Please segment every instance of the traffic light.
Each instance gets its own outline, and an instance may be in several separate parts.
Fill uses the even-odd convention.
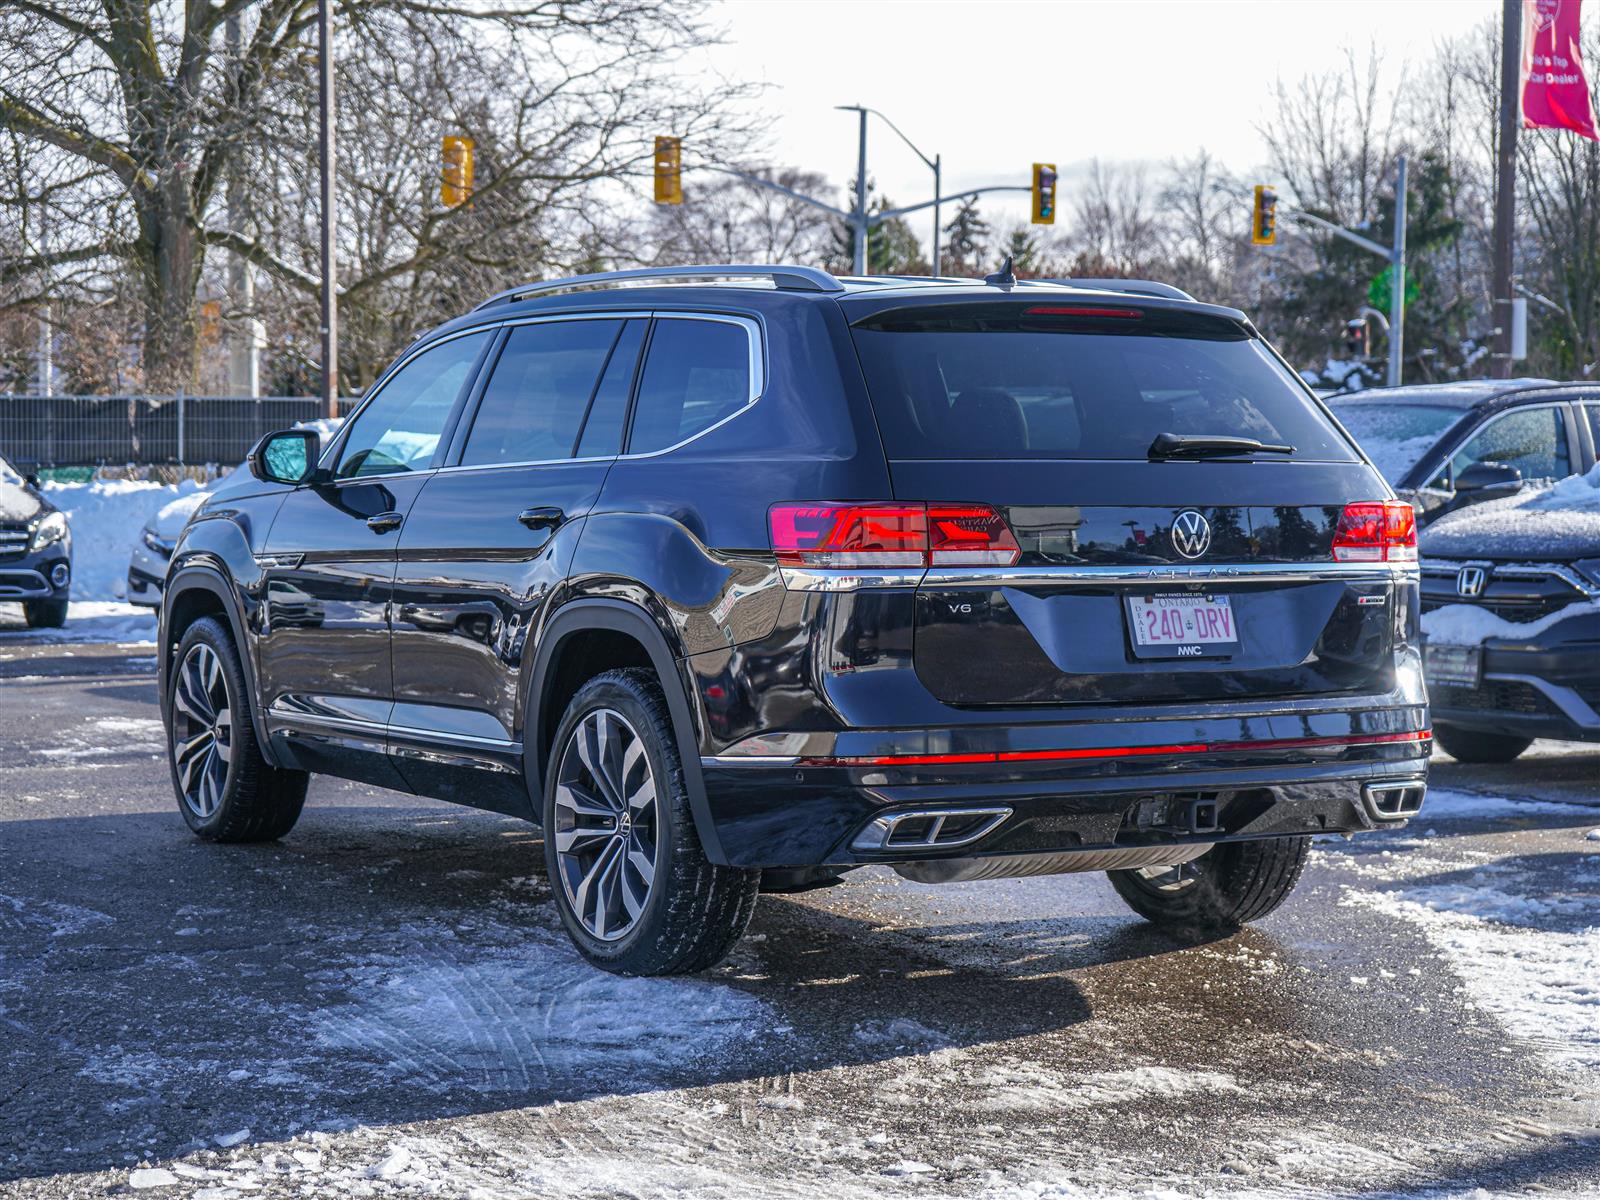
[[[463,203],[472,196],[474,181],[474,140],[468,137],[456,135],[445,135],[442,140],[441,202],[447,207],[453,208]]]
[[[654,165],[654,199],[657,204],[682,205],[683,197],[681,182],[681,138],[669,136],[657,136],[655,140]]]
[[[1054,164],[1034,163],[1032,179],[1032,223],[1049,225],[1055,222],[1057,171]]]
[[[1268,185],[1256,185],[1251,236],[1252,243],[1256,245],[1273,245],[1276,241],[1276,205],[1278,197],[1274,189]]]

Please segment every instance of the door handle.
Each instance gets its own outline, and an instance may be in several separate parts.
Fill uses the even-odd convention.
[[[367,527],[376,533],[386,533],[399,528],[403,521],[403,514],[391,511],[374,515],[366,520]]]
[[[518,521],[531,530],[547,529],[552,530],[560,526],[566,519],[564,511],[557,507],[548,506],[526,508],[518,516]]]

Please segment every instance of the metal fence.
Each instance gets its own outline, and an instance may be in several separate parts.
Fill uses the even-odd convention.
[[[45,467],[96,466],[117,464],[192,465],[238,463],[261,435],[321,417],[321,401],[315,397],[222,397],[171,395],[77,396],[0,395],[0,455],[15,464]],[[348,413],[356,401],[342,400],[340,413]]]

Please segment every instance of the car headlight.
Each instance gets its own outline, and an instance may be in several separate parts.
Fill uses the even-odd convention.
[[[1600,586],[1600,558],[1590,558],[1592,559],[1577,560],[1571,564],[1574,569],[1588,581],[1596,586]]]
[[[175,544],[159,537],[153,529],[146,527],[142,533],[142,541],[151,551],[164,558],[170,558]]]
[[[69,536],[69,527],[65,515],[59,512],[52,512],[43,517],[34,528],[29,547],[30,552],[37,552],[53,544],[66,542]]]

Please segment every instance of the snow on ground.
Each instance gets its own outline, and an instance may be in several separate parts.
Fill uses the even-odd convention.
[[[49,500],[67,514],[73,540],[73,599],[104,602],[121,600],[126,594],[126,577],[130,555],[146,522],[174,501],[205,490],[193,479],[173,486],[145,480],[96,480],[84,483],[45,482],[43,490]]]
[[[1419,822],[1427,831],[1394,854],[1387,852],[1356,866],[1367,886],[1345,888],[1342,903],[1410,921],[1448,958],[1474,1004],[1495,1016],[1508,1032],[1530,1044],[1543,1059],[1559,1069],[1600,1072],[1600,850],[1587,840],[1590,807],[1431,789]],[[1555,887],[1550,873],[1513,857],[1456,851],[1448,860],[1435,855],[1432,824],[1467,822],[1513,823],[1537,816],[1570,818],[1571,865],[1562,867]],[[1395,888],[1371,887],[1374,878],[1399,882]]]
[[[110,643],[132,645],[152,645],[158,628],[154,609],[115,601],[81,601],[74,598],[69,605],[67,625],[56,629],[27,629],[21,605],[0,603],[0,646],[26,642],[35,644]]]

